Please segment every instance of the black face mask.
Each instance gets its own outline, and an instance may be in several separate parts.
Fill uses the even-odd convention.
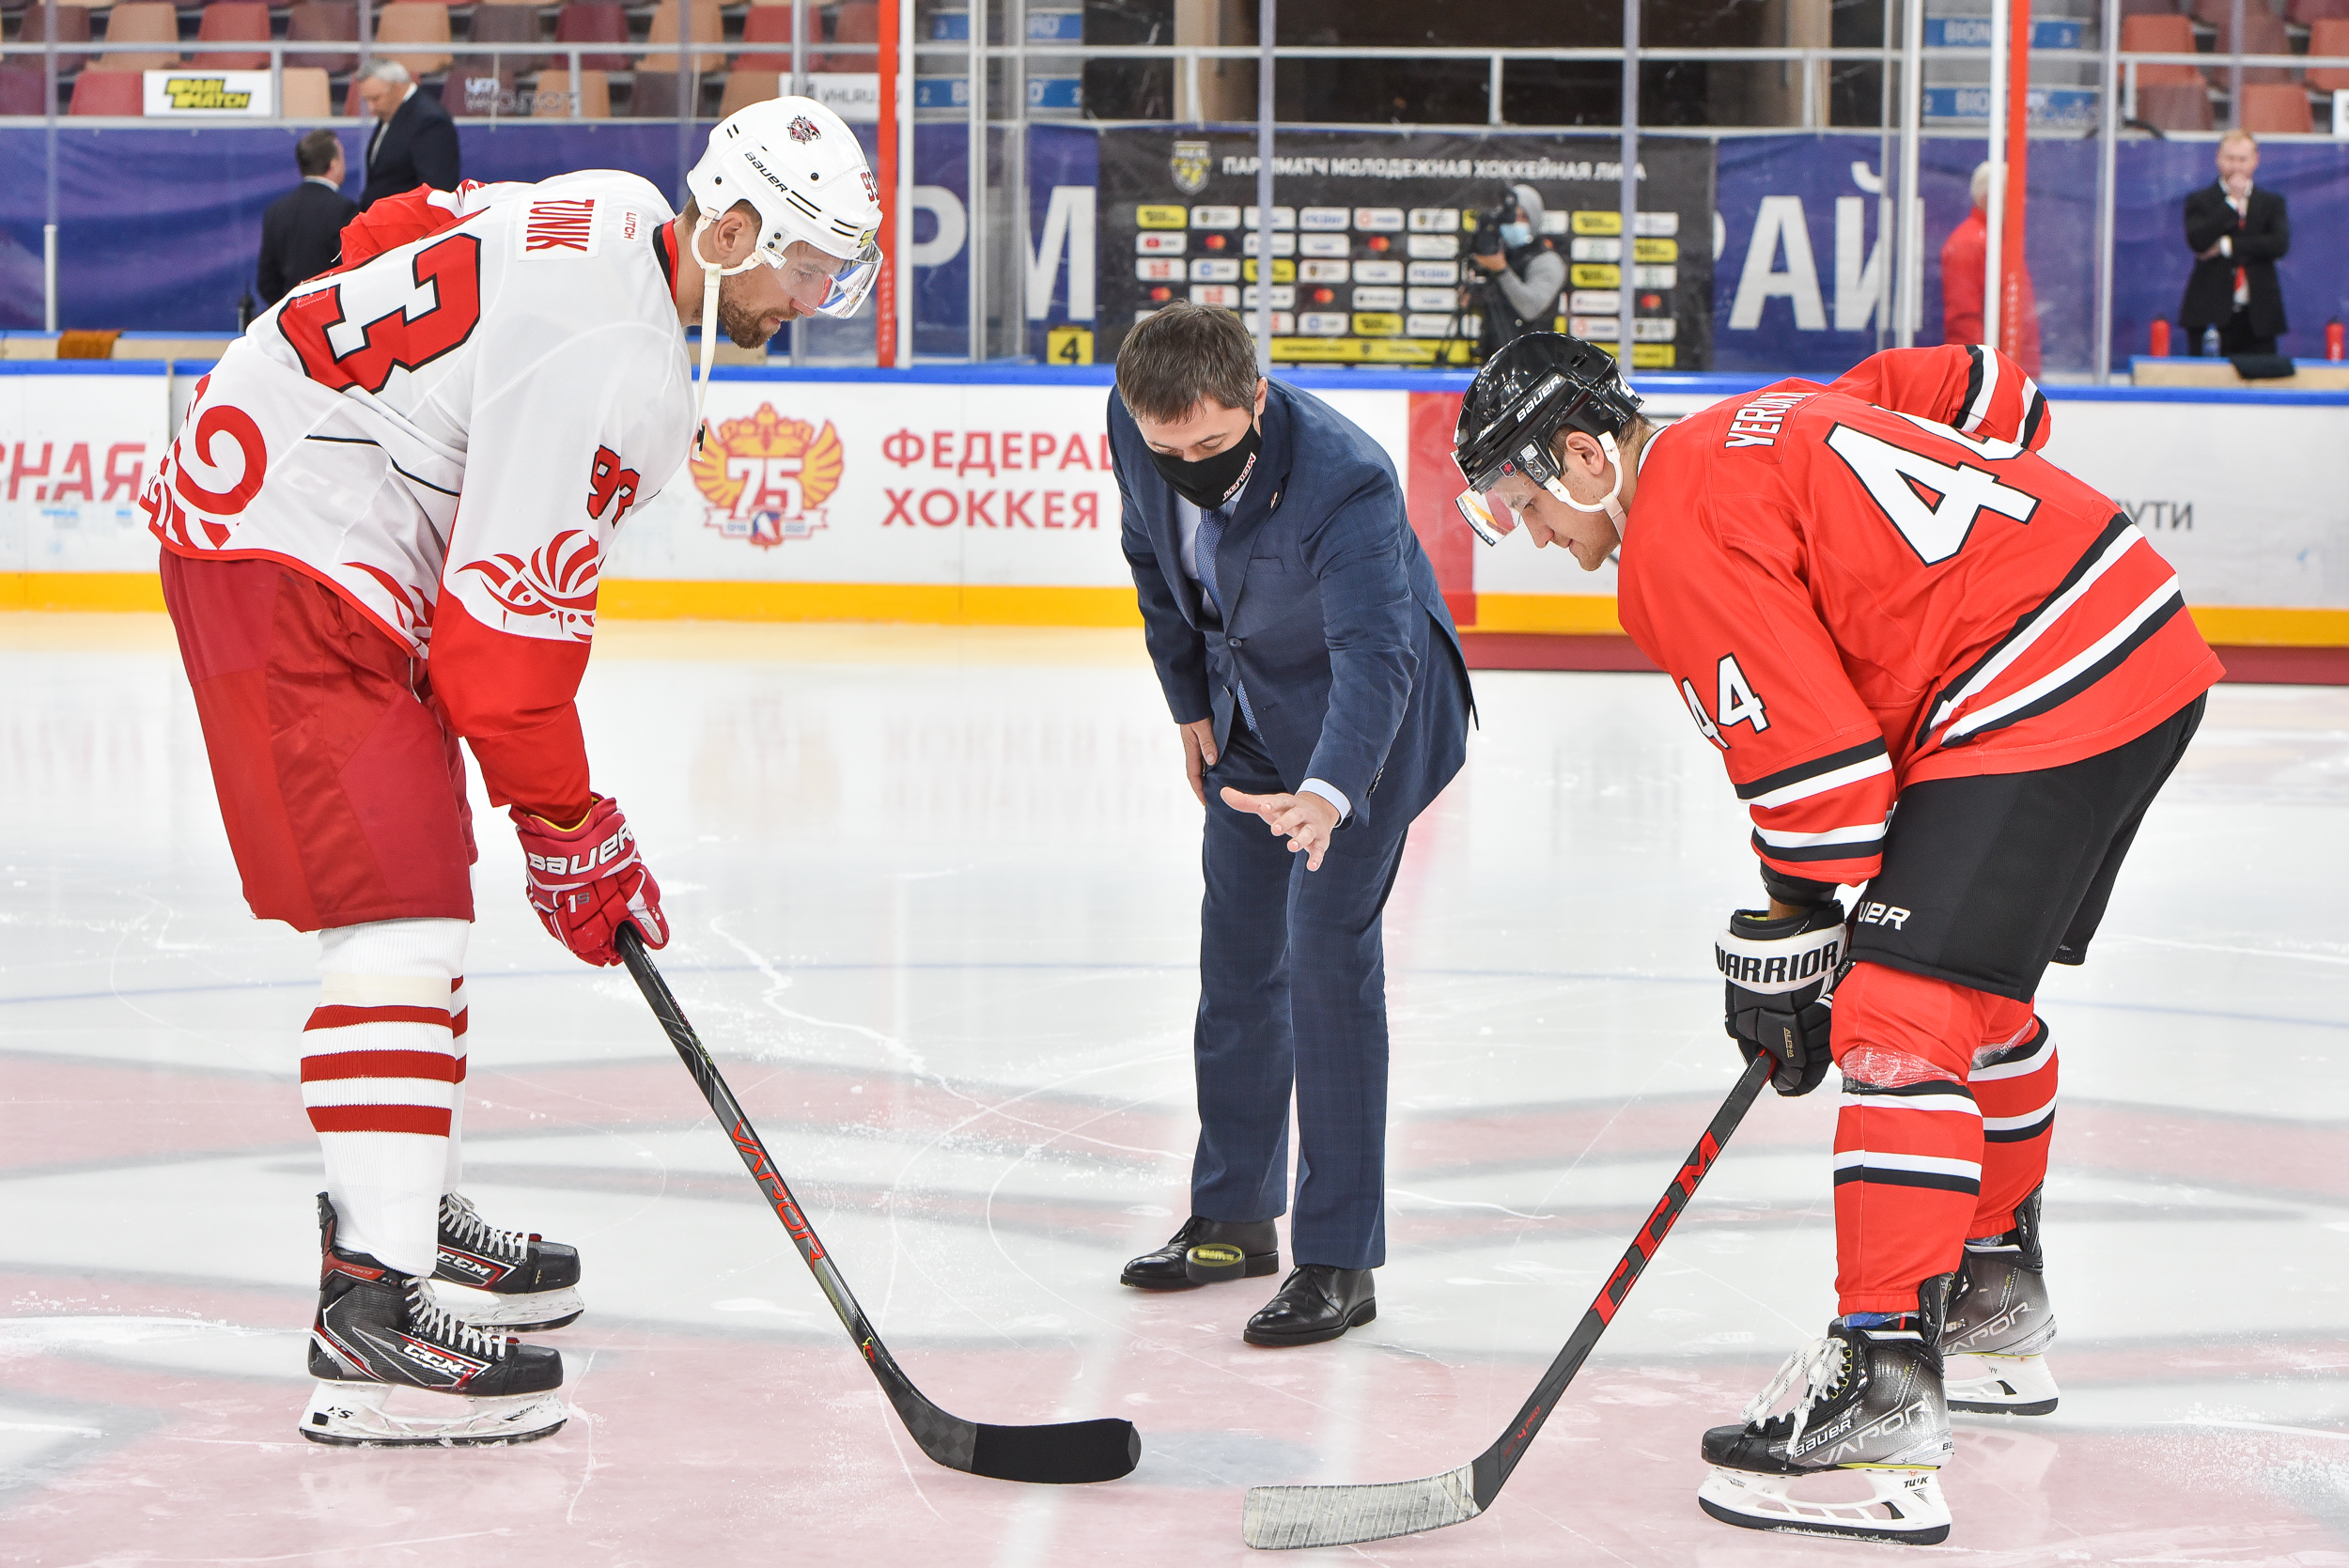
[[[1155,467],[1178,493],[1204,510],[1218,508],[1246,482],[1262,444],[1260,427],[1252,422],[1245,435],[1232,445],[1204,459],[1190,461],[1153,450],[1149,453]]]

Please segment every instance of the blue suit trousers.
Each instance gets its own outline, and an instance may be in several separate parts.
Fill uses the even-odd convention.
[[[1269,1219],[1286,1210],[1290,1099],[1295,1096],[1299,1144],[1290,1251],[1293,1262],[1367,1269],[1384,1263],[1384,1149],[1389,1048],[1381,921],[1408,837],[1405,813],[1372,813],[1372,823],[1337,831],[1318,872],[1253,814],[1232,811],[1219,797],[1223,786],[1256,795],[1285,789],[1273,765],[1243,724],[1234,723],[1225,751],[1206,774],[1200,1001],[1193,1045],[1201,1131],[1192,1173],[1192,1212],[1233,1222]]]

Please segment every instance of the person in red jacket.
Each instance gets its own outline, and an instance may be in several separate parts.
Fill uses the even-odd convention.
[[[1843,1081],[1834,1153],[1839,1315],[1747,1408],[1742,1422],[1706,1433],[1702,1506],[1737,1526],[1931,1543],[1949,1533],[1937,1471],[1952,1452],[1948,1409],[2040,1415],[2056,1407],[2038,1208],[2054,1119],[2057,1052],[2031,1001],[2047,963],[2081,963],[2146,808],[2179,759],[2222,668],[2188,618],[2174,572],[2114,502],[2037,455],[2050,430],[2046,401],[2010,359],[1978,345],[1880,352],[1831,385],[1787,380],[1661,427],[1641,415],[1605,352],[1570,337],[1523,338],[1485,367],[1466,398],[1455,454],[1469,482],[1460,508],[1489,543],[1516,524],[1594,570],[1620,549],[1620,613],[1749,806],[1767,909],[1736,911],[1718,945],[1729,1031],[1750,1061],[1766,1052],[1780,1094],[1808,1094],[1835,1061]],[[1813,1501],[1795,1483],[1832,1468],[1872,1483],[1863,1500]],[[1865,886],[1848,927],[1837,888]]]
[[[1945,344],[1978,344],[1984,341],[1984,280],[1988,234],[1986,207],[1991,179],[1991,165],[1985,162],[1975,168],[1970,182],[1971,209],[1944,243],[1940,256]],[[2041,367],[2039,325],[2030,273],[2026,266],[2020,276],[2021,327],[2019,362],[2026,373],[2036,378]]]

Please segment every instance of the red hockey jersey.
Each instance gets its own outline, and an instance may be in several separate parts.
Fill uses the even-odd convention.
[[[2174,571],[2112,501],[2037,455],[2050,429],[2046,399],[2011,361],[1989,348],[1955,345],[1878,353],[1829,386],[1793,379],[1673,423],[1644,447],[1620,558],[1620,615],[1626,631],[1670,678],[1751,811],[1755,852],[1789,877],[1856,885],[1876,874],[1892,801],[1911,781],[2053,768],[2125,744],[2173,713],[2224,673],[2188,618]]]

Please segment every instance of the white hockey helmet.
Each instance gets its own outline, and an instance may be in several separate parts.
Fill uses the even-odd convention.
[[[818,310],[828,316],[845,318],[855,314],[877,280],[883,259],[878,238],[882,217],[878,187],[854,133],[835,112],[808,97],[785,97],[745,106],[714,127],[705,153],[686,179],[705,227],[742,200],[758,211],[762,226],[757,251],[736,269],[715,269],[701,256],[699,231],[692,239],[692,263],[730,275],[758,262],[782,269],[789,242],[800,240],[843,263]]]

